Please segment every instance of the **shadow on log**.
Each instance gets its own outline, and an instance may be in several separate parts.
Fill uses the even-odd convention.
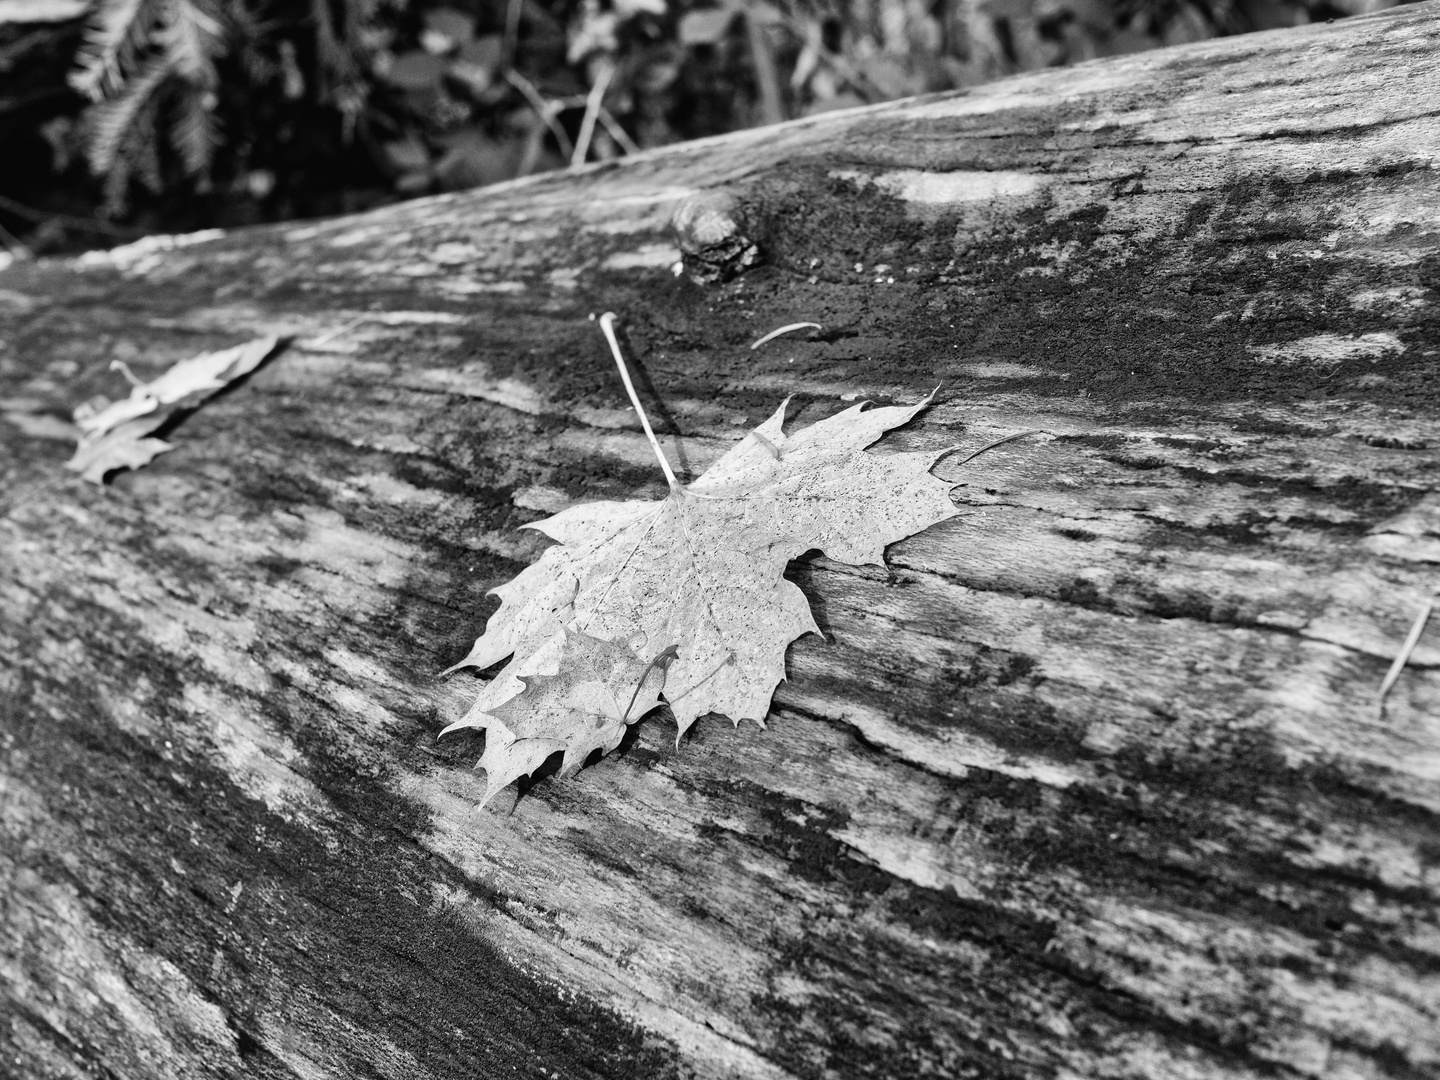
[[[622,164],[392,207],[354,219],[168,240],[0,272],[0,1072],[17,1077],[1422,1077],[1440,1074],[1440,638],[1433,626],[1379,715],[1375,691],[1420,605],[1440,583],[1440,315],[1440,18],[1427,3],[1376,16],[1141,55],[669,149]],[[693,475],[793,393],[792,424],[812,423],[855,399],[909,403],[940,383],[940,403],[879,447],[975,447],[1025,428],[1046,430],[953,470],[963,515],[891,548],[888,569],[803,560],[791,567],[826,631],[796,643],[766,730],[704,719],[678,750],[664,716],[646,720],[617,755],[478,810],[480,735],[435,736],[474,696],[477,677],[435,675],[463,655],[496,603],[485,594],[535,559],[544,541],[516,528],[577,500],[658,496],[662,483],[591,316],[617,310],[665,443]],[[93,393],[124,394],[113,358],[150,379],[179,359],[269,333],[294,335],[290,347],[174,431],[175,450],[102,490],[65,472],[64,417]],[[679,276],[671,213],[695,191],[722,193],[763,262]],[[765,331],[799,320],[824,327],[748,348]]]

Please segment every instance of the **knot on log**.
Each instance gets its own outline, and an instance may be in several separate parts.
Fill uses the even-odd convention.
[[[710,191],[693,194],[682,201],[673,214],[671,224],[682,252],[685,271],[694,282],[704,285],[727,281],[762,261],[761,249],[746,234],[743,211],[739,200],[729,193]]]

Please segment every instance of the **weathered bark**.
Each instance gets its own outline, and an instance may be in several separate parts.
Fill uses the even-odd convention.
[[[1440,645],[1433,627],[1379,716],[1375,692],[1440,563],[1438,363],[1440,352],[1440,10],[1428,3],[1386,15],[1133,57],[676,148],[620,165],[390,208],[358,218],[132,249],[1,273],[0,734],[0,1072],[18,1076],[1420,1077],[1440,1075]],[[884,446],[975,447],[1012,431],[1045,429],[958,468],[963,516],[891,548],[888,570],[809,559],[793,567],[826,632],[796,644],[767,729],[704,720],[678,749],[663,717],[646,720],[619,754],[479,810],[478,734],[435,740],[478,683],[435,674],[463,654],[495,603],[484,595],[536,556],[542,541],[517,527],[577,498],[656,496],[661,483],[590,314],[619,311],[648,403],[692,474],[790,394],[799,424],[858,399],[910,401],[939,383],[941,402]],[[176,450],[102,491],[64,473],[58,418],[93,392],[123,392],[107,362],[122,357],[144,378],[193,353],[276,330],[298,336],[285,352],[175,430]],[[697,189],[726,190],[766,262],[721,285],[674,277],[670,212]],[[761,332],[803,318],[826,328],[749,350]]]

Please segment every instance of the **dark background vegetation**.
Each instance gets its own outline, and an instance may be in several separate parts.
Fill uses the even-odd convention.
[[[12,259],[102,246],[138,235],[335,214],[434,191],[459,189],[816,112],[984,82],[1010,73],[1252,30],[1290,26],[1388,7],[1398,0],[0,0],[0,243]]]

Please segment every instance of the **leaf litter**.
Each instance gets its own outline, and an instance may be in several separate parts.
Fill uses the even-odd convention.
[[[108,472],[122,468],[139,469],[160,454],[173,449],[173,445],[152,435],[178,415],[195,407],[241,377],[253,371],[277,348],[280,338],[267,335],[228,349],[206,353],[177,363],[153,381],[147,383],[137,380],[120,361],[111,364],[127,376],[133,385],[129,397],[98,406],[88,401],[72,413],[81,435],[77,449],[66,467],[99,486]]]
[[[630,398],[671,490],[662,500],[599,501],[581,504],[526,526],[558,541],[516,577],[493,591],[502,602],[467,656],[447,671],[506,663],[481,690],[467,714],[441,732],[470,728],[485,730],[486,801],[514,780],[532,773],[554,752],[564,753],[564,771],[574,771],[591,752],[615,749],[626,727],[664,701],[678,722],[677,742],[698,718],[713,713],[763,724],[775,689],[785,677],[785,653],[792,641],[818,629],[804,593],[783,575],[790,560],[814,549],[841,563],[883,565],[885,547],[959,514],[949,495],[956,484],[932,475],[931,468],[952,450],[874,454],[866,448],[925,409],[933,394],[913,405],[866,408],[863,402],[791,434],[783,426],[788,400],[692,483],[682,484],[667,460],[638,400],[607,312],[599,320]]]

